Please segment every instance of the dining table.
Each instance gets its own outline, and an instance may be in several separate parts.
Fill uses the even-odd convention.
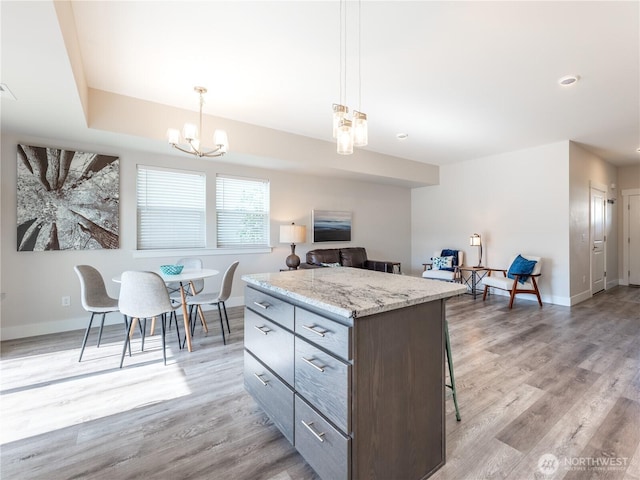
[[[186,287],[190,287],[191,291],[196,291],[192,282],[218,275],[220,272],[214,269],[184,269],[178,274],[166,274],[158,269],[155,273],[159,275],[166,284],[173,283],[179,284],[179,288],[182,305],[183,316],[185,331],[186,344],[189,352],[192,352],[192,342],[189,321]],[[112,279],[115,282],[120,283],[122,275],[118,275]]]

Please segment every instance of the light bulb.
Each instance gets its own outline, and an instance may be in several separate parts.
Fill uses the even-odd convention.
[[[188,123],[184,125],[183,132],[183,136],[185,140],[189,142],[195,139],[197,139],[198,135],[198,133],[196,125]]]
[[[354,111],[353,116],[353,126],[354,146],[360,147],[368,145],[368,139],[367,116],[365,113]]]
[[[352,126],[352,122],[349,120],[343,119],[340,124],[338,128],[337,139],[337,154],[348,155],[353,153],[353,145]]]

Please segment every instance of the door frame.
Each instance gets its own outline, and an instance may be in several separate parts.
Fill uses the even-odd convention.
[[[591,181],[589,183],[589,267],[589,290],[590,296],[594,296],[593,287],[593,240],[592,236],[593,230],[593,223],[592,225],[593,214],[592,210],[593,202],[592,189],[597,190],[603,194],[603,199],[604,203],[603,210],[603,257],[604,261],[603,268],[603,290],[599,291],[598,293],[607,289],[607,248],[608,244],[607,227],[607,210],[606,206],[608,189],[606,185]]]
[[[623,261],[622,270],[618,284],[628,286],[629,284],[629,254],[630,256],[628,239],[630,234],[629,227],[628,211],[630,203],[630,197],[636,195],[640,195],[640,188],[635,189],[623,189],[621,192],[623,199],[623,210],[622,214],[623,220],[623,233],[622,238],[623,242]]]

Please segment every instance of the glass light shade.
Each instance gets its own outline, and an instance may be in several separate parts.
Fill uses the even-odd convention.
[[[353,142],[356,147],[366,146],[368,142],[367,115],[365,113],[354,111],[353,116],[353,135],[354,139]]]
[[[184,125],[183,132],[183,137],[186,141],[190,141],[195,139],[198,137],[198,133],[196,125],[188,123]]]
[[[300,225],[296,225],[292,223],[291,225],[280,225],[280,243],[297,244],[304,243],[306,240],[306,226]]]
[[[167,131],[168,143],[171,144],[178,144],[180,141],[180,134],[179,130],[173,128],[169,128]]]
[[[478,234],[472,234],[474,235],[470,236],[470,246],[481,246],[481,236]]]
[[[337,154],[348,155],[353,153],[353,141],[352,122],[349,120],[342,120],[338,128],[337,145]]]
[[[214,132],[213,139],[214,145],[220,147],[220,152],[227,152],[228,146],[228,140],[226,131],[217,129]]]
[[[341,123],[345,118],[348,113],[348,107],[341,105],[337,104],[333,104],[333,138],[338,138],[338,130]]]

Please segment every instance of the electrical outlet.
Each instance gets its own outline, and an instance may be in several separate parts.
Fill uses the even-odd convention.
[[[62,296],[61,299],[61,304],[63,307],[67,307],[70,306],[71,302],[70,301],[70,296]]]

